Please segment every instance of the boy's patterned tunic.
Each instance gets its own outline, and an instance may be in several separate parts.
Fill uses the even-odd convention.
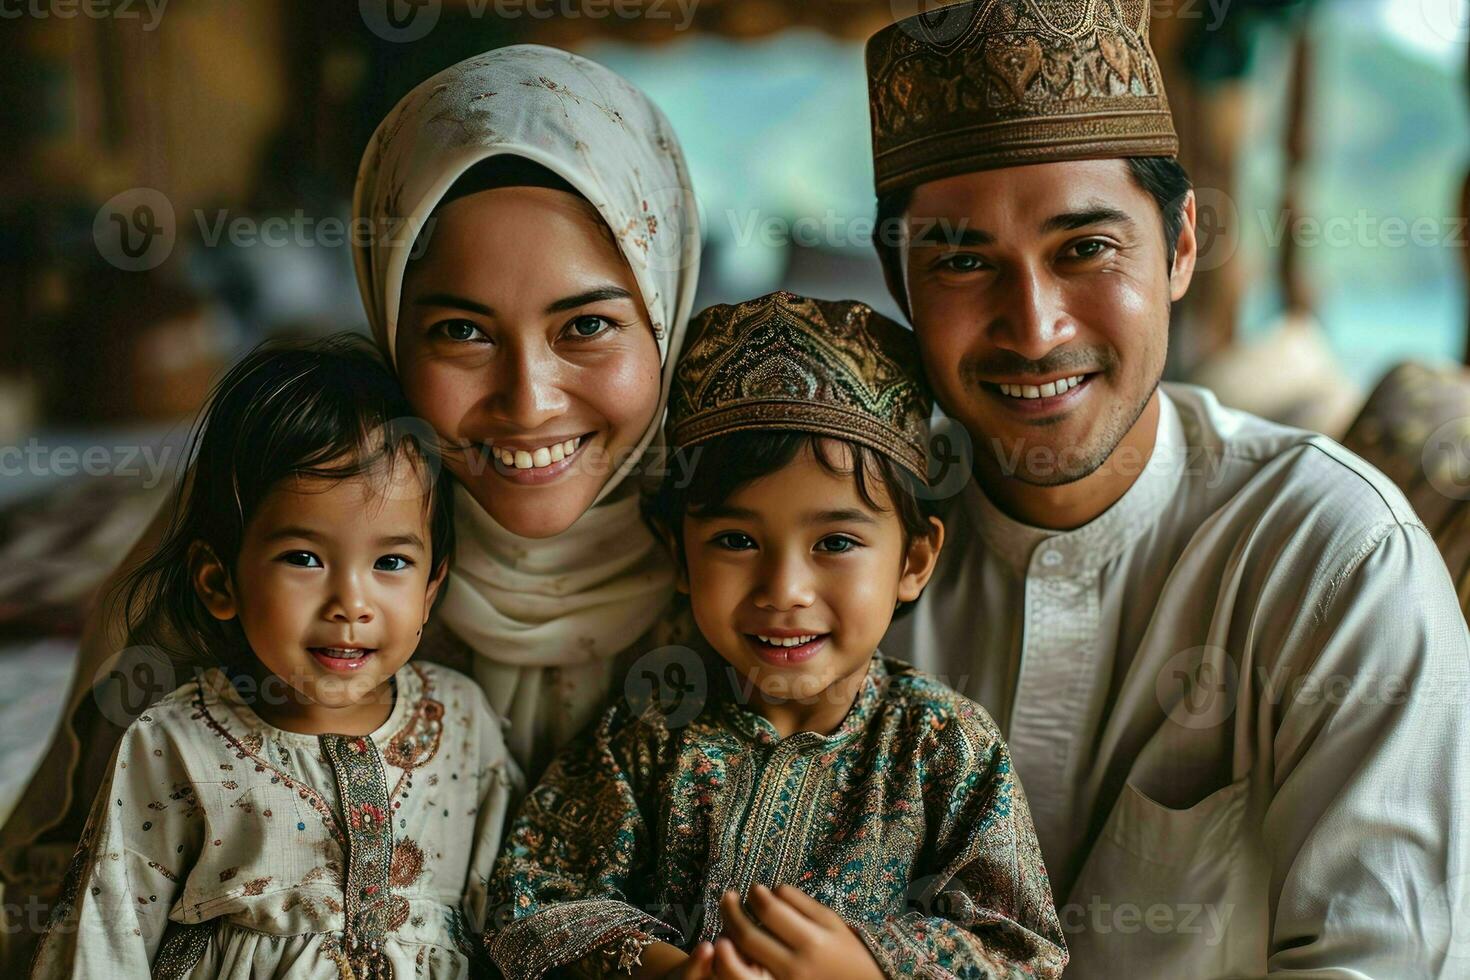
[[[487,941],[491,956],[510,979],[533,978],[597,952],[611,970],[629,968],[643,946],[660,939],[686,949],[721,932],[719,897],[727,886],[745,896],[753,883],[794,885],[836,911],[854,928],[888,976],[1054,977],[1066,962],[1063,942],[1027,807],[999,732],[983,709],[905,663],[875,656],[863,689],[842,724],[830,736],[806,731],[781,739],[768,721],[743,707],[727,665],[713,664],[708,702],[686,726],[672,727],[686,712],[613,705],[594,728],[563,750],[512,824],[490,885]]]
[[[279,730],[259,719],[223,672],[212,668],[148,709],[125,731],[33,965],[33,977],[398,977],[462,978],[482,956],[474,936],[484,923],[484,887],[520,777],[504,746],[500,724],[473,681],[444,667],[410,664],[396,673],[397,695],[389,719],[370,736],[308,735]]]

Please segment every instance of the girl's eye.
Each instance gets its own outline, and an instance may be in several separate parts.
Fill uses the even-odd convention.
[[[304,551],[294,551],[283,554],[280,560],[289,565],[297,567],[322,567],[320,559],[312,553]]]
[[[374,569],[380,571],[402,571],[412,566],[412,562],[403,556],[395,555],[387,555],[381,557],[375,562]]]
[[[830,553],[843,553],[854,549],[860,546],[858,541],[846,535],[833,535],[821,540],[818,544],[818,549]]]
[[[713,540],[719,546],[728,550],[748,550],[756,545],[753,539],[741,532],[727,532],[716,536]]]
[[[612,321],[602,316],[590,315],[585,315],[576,318],[569,323],[568,329],[573,337],[577,339],[588,339],[598,336],[616,326]]]
[[[442,333],[446,339],[456,342],[482,342],[488,339],[476,325],[469,321],[461,319],[441,321],[432,328]]]

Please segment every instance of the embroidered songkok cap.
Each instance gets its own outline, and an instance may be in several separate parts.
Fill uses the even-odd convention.
[[[866,51],[876,190],[879,196],[941,178],[974,171],[1054,161],[1178,155],[1177,141],[1157,61],[1148,43],[1150,0],[975,0],[947,5],[905,18],[871,37]]]
[[[689,339],[677,367],[670,398],[668,427],[674,447],[689,447],[729,433],[756,429],[806,432],[853,441],[884,453],[927,484],[927,423],[933,402],[923,381],[918,346],[911,331],[859,302],[816,300],[781,291],[739,304],[711,306],[691,321]]]

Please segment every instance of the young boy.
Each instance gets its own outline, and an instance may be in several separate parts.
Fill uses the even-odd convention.
[[[696,319],[670,395],[669,442],[682,457],[648,509],[671,543],[692,616],[710,649],[704,702],[697,714],[617,703],[552,765],[515,820],[491,881],[489,953],[508,978],[534,978],[566,966],[581,975],[680,978],[990,976],[1057,977],[1067,958],[1026,803],[999,732],[984,710],[926,675],[875,650],[899,605],[917,600],[935,565],[944,530],[915,489],[927,472],[924,431],[930,410],[911,333],[858,303],[819,301],[778,293],[740,305],[711,308]]]

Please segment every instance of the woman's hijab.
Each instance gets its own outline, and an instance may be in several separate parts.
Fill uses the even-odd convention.
[[[670,599],[673,580],[671,563],[639,518],[637,493],[613,493],[651,447],[659,447],[667,393],[694,297],[700,248],[695,200],[682,153],[664,116],[639,90],[613,72],[578,55],[538,45],[518,45],[481,53],[418,84],[384,119],[365,150],[354,193],[354,232],[366,229],[368,241],[353,250],[357,276],[374,335],[392,363],[402,284],[414,238],[450,187],[469,167],[494,155],[510,154],[538,163],[566,181],[593,205],[608,226],[631,269],[655,333],[662,365],[659,405],[632,458],[611,473],[593,506],[567,531],[544,540],[520,537],[499,526],[464,490],[457,491],[457,562],[439,614],[454,633],[477,651],[477,678],[513,727],[538,727],[535,719],[513,717],[519,712],[547,710],[545,693],[525,689],[544,683],[525,668],[570,668],[613,659],[653,626]]]

